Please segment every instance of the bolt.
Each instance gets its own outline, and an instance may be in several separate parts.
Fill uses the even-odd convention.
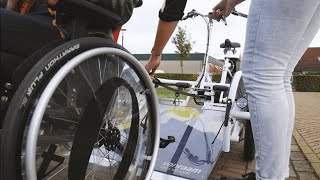
[[[12,84],[8,83],[6,83],[5,86],[7,89],[13,89],[13,88]]]
[[[5,101],[4,102],[8,101],[8,97],[6,96],[2,96],[1,99],[1,101]]]

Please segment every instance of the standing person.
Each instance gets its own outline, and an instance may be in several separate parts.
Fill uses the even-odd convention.
[[[172,35],[179,21],[183,17],[184,13],[183,14],[187,1],[188,0],[164,0],[164,3],[162,8],[160,9],[159,14],[159,20],[158,24],[157,31],[153,47],[152,48],[150,57],[148,62],[145,66],[146,71],[151,75],[149,76],[153,76],[156,70],[159,66],[161,62],[161,56],[162,52],[168,41]],[[208,70],[210,71],[212,70],[211,65]],[[217,73],[221,73],[218,69]],[[238,3],[238,0],[233,1]]]
[[[291,141],[295,115],[295,106],[291,83],[292,72],[318,31],[320,26],[320,0],[314,0],[302,1],[300,0],[252,0],[249,12],[247,25],[246,38],[242,62],[243,77],[248,96],[251,121],[256,148],[256,179],[269,179],[282,180],[289,176],[289,164]],[[226,18],[238,3],[243,2],[239,0],[223,0],[213,8],[214,14],[214,19],[219,20],[223,14]]]
[[[256,147],[256,179],[284,179],[289,176],[289,164],[291,140],[295,115],[295,106],[291,83],[292,72],[319,29],[320,25],[320,0],[314,0],[304,1],[296,0],[252,0],[248,18],[245,47],[242,62],[243,77],[248,95],[251,120]],[[170,37],[176,26],[177,22],[164,23],[160,16],[160,20],[156,37],[149,62],[145,66],[146,70],[152,75],[160,64],[160,55],[165,45]],[[232,11],[236,5],[240,4],[244,0],[223,0],[213,8],[213,15],[214,19],[219,20],[222,16],[227,17]],[[160,14],[166,10],[167,2],[161,10]]]

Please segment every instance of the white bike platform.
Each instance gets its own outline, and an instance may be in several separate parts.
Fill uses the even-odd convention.
[[[168,144],[168,146],[164,148],[160,148],[158,154],[152,178],[156,180],[161,179],[207,179],[217,161],[222,150],[223,142],[223,127],[213,145],[212,143],[218,132],[224,120],[225,112],[225,108],[217,107],[217,109],[207,110],[169,105],[160,104],[160,131],[161,129],[160,137],[166,139],[170,136],[174,136],[175,142]]]

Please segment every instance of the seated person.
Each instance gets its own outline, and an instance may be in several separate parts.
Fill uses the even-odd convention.
[[[18,66],[26,59],[36,51],[47,44],[61,38],[59,31],[56,27],[53,26],[52,22],[54,18],[49,12],[47,6],[47,2],[41,0],[33,1],[32,6],[26,6],[29,4],[22,4],[17,2],[19,0],[9,0],[6,4],[1,1],[1,8],[0,12],[1,24],[1,36],[0,59],[0,94],[1,98],[0,117],[0,128],[5,115],[6,109],[8,105],[6,98],[7,94],[3,94],[6,83],[12,83],[12,79],[13,73]],[[19,1],[24,3],[28,1]],[[1,99],[3,95],[4,99]]]
[[[54,16],[48,11],[48,5],[55,5],[59,0],[9,0],[7,4],[1,3],[1,6],[6,6],[1,8],[1,41],[0,56],[1,54],[0,79],[2,85],[7,82],[11,82],[12,74],[21,62],[27,58],[40,48],[56,40],[61,39],[61,35],[58,29],[53,24]],[[134,7],[141,6],[142,2],[141,0],[126,1],[127,0],[92,0],[94,3],[119,15],[121,19],[118,26],[120,26],[129,20],[131,16]],[[121,31],[118,27],[116,35]],[[116,41],[117,37],[114,38]]]
[[[11,82],[12,73],[19,64],[28,57],[36,51],[47,44],[60,38],[60,34],[58,29],[53,26],[52,22],[54,18],[49,12],[47,7],[47,3],[42,0],[36,0],[30,8],[24,8],[16,1],[8,1],[8,4],[6,4],[6,8],[1,7],[1,38],[0,59],[1,63],[0,70],[0,74],[1,84],[8,82]]]
[[[60,0],[13,0],[3,1],[1,0],[0,8],[1,28],[0,67],[0,95],[1,99],[0,120],[0,128],[1,126],[1,121],[4,115],[8,104],[6,99],[2,103],[2,98],[6,83],[12,83],[13,74],[17,67],[26,59],[38,50],[46,45],[58,40],[62,39],[61,33],[53,23],[55,18],[48,9],[48,5],[54,5]],[[119,15],[121,19],[118,25],[120,26],[129,20],[131,16],[133,8],[141,5],[143,1],[139,0],[126,1],[128,0],[93,0],[91,1]],[[119,35],[120,28],[118,28],[115,36]],[[14,85],[16,89],[18,85]],[[116,41],[117,37],[114,38]]]

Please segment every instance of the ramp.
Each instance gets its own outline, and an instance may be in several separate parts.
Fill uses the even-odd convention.
[[[222,139],[223,129],[220,133],[214,144],[211,144],[219,130],[223,122],[225,112],[220,107],[215,110],[205,110],[187,107],[183,107],[160,104],[160,128],[161,132],[160,135],[163,139],[169,136],[175,136],[175,142],[171,143],[164,149],[159,149],[157,160],[152,179],[198,179],[196,180],[207,179],[217,160],[221,152],[223,143]]]

